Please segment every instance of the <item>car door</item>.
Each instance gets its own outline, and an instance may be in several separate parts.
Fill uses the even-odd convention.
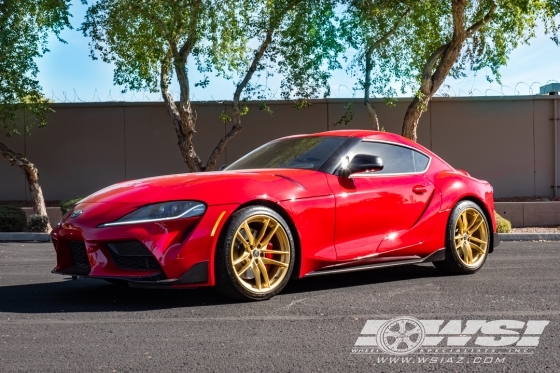
[[[381,157],[384,167],[382,171],[354,174],[349,177],[327,175],[328,183],[335,196],[335,244],[338,261],[344,261],[362,258],[375,254],[381,242],[388,239],[395,239],[410,229],[422,214],[434,191],[434,185],[422,176],[429,163],[429,157],[408,147],[393,143],[374,141],[362,141],[348,155],[349,159],[358,154],[375,155]],[[416,235],[414,240],[421,239]]]

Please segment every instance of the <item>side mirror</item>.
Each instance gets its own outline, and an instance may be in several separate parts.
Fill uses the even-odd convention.
[[[224,169],[228,166],[230,165],[227,164],[222,165],[219,169],[219,171],[225,170]]]
[[[372,155],[360,154],[356,154],[352,159],[347,165],[346,167],[342,166],[339,173],[342,176],[348,177],[353,174],[357,173],[368,172],[376,172],[382,170],[384,166],[381,158],[377,156]]]

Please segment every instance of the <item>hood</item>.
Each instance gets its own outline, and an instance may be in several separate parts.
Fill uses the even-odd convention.
[[[313,197],[332,194],[327,184],[325,175],[317,171],[294,169],[268,169],[264,170],[223,171],[168,175],[135,180],[118,183],[103,189],[83,199],[79,203],[113,203],[142,204],[179,200],[195,200],[204,202],[209,205],[236,203],[241,204],[253,199],[263,198],[275,201]]]

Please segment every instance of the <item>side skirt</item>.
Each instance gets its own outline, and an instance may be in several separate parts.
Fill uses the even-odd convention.
[[[391,267],[403,265],[418,264],[418,263],[433,262],[445,260],[445,248],[442,248],[427,256],[423,258],[402,260],[364,265],[360,266],[356,266],[337,269],[332,269],[320,270],[308,273],[303,277],[309,277],[333,274],[354,272],[373,269]]]

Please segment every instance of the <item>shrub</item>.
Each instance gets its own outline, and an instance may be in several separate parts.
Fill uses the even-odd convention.
[[[16,206],[8,205],[0,205],[0,232],[22,232],[26,230],[27,222],[26,214],[23,209]]]
[[[48,216],[40,215],[30,215],[28,220],[27,227],[28,231],[31,232],[47,232],[47,228],[49,221],[49,220]]]
[[[512,228],[511,226],[511,222],[508,220],[502,217],[496,212],[494,212],[495,214],[497,225],[497,233],[510,233]]]
[[[60,206],[62,213],[63,214],[64,214],[70,209],[78,202],[86,196],[79,196],[74,198],[66,200],[60,202]]]

